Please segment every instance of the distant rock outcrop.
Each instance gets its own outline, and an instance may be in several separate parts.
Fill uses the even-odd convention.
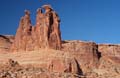
[[[108,44],[99,44],[98,47],[98,49],[102,56],[112,56],[119,57],[120,55],[120,45]]]
[[[10,48],[12,43],[14,40],[14,36],[10,35],[0,35],[0,52],[8,52]]]
[[[27,51],[36,50],[40,48],[50,48],[54,49],[58,50],[56,49],[61,49],[61,37],[60,26],[59,28],[60,24],[60,20],[56,12],[52,9],[50,5],[44,5],[43,7],[37,10],[36,23],[36,25],[34,26],[31,25],[30,14],[31,13],[27,10],[25,10],[25,16],[24,16],[21,18],[18,30],[17,30],[14,42],[12,45],[11,50],[14,51],[18,51],[22,50]],[[45,13],[42,12],[42,9],[46,10],[45,11]]]

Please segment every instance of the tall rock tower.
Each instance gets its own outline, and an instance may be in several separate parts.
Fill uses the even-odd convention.
[[[28,51],[37,50],[41,48],[49,48],[59,50],[61,49],[61,41],[62,43],[61,39],[60,24],[60,20],[56,12],[52,9],[50,5],[45,5],[43,6],[37,10],[36,21],[36,25],[34,26],[31,25],[30,14],[31,13],[27,10],[25,10],[25,15],[21,18],[18,29],[17,30],[16,34],[15,39],[11,47],[11,50],[14,51]],[[45,11],[45,13],[42,12],[43,8]]]

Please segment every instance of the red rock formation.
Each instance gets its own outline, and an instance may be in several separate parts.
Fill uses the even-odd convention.
[[[93,42],[75,41],[65,41],[61,42],[60,24],[60,20],[56,12],[52,9],[50,5],[44,5],[43,7],[38,9],[37,11],[36,20],[36,25],[34,26],[31,25],[30,15],[30,11],[25,10],[25,15],[21,18],[20,22],[19,27],[16,33],[15,39],[13,42],[14,37],[12,36],[6,36],[0,35],[0,53],[1,51],[0,58],[0,65],[6,61],[4,60],[10,58],[15,59],[19,62],[24,65],[32,65],[35,67],[39,67],[46,70],[41,73],[41,71],[39,71],[40,76],[41,77],[37,76],[39,78],[68,78],[66,77],[73,78],[82,78],[76,76],[82,76],[86,78],[114,78],[119,78],[120,70],[120,45],[102,44],[97,44]],[[21,71],[23,72],[23,70],[21,70],[21,65],[20,68],[18,63],[10,59],[7,66],[5,66],[5,70],[7,67],[10,71],[15,69],[15,74],[17,69],[18,70],[17,72]],[[11,74],[13,73],[7,72],[3,73],[3,69],[2,72],[0,69],[0,74],[3,74],[2,76],[0,75],[0,78],[7,77],[5,76],[10,75],[6,78],[11,78]],[[9,52],[9,48],[13,51],[24,51],[21,53],[3,53],[5,52]],[[70,75],[65,77],[60,77],[60,72],[61,74],[63,73],[68,75]],[[28,72],[31,75],[31,68],[29,71],[27,68],[24,72]],[[27,78],[22,72],[20,76],[24,76],[19,78]],[[59,74],[59,76],[57,76],[53,77],[53,73]],[[35,78],[37,78],[33,76],[33,77],[28,74],[28,78]],[[45,48],[40,50],[40,52],[32,50],[37,50],[40,48]],[[31,51],[30,53],[22,53],[25,51]],[[38,71],[39,70],[37,70],[33,68],[32,72],[36,70],[38,75]],[[52,48],[48,50],[44,50],[46,48]],[[43,8],[45,11],[45,13],[42,12]],[[32,76],[33,75],[35,75],[35,72],[33,72]],[[1,70],[4,67],[0,67]],[[55,50],[50,50],[52,49],[57,49]],[[59,51],[56,50],[59,49]],[[70,76],[71,73],[72,76]],[[16,73],[19,74],[21,73]],[[74,76],[76,77],[71,77]],[[17,77],[13,77],[16,78],[17,78]]]
[[[61,49],[66,52],[71,52],[69,53],[73,55],[71,56],[74,56],[80,65],[83,71],[86,72],[89,70],[93,69],[91,68],[96,68],[98,63],[98,53],[97,55],[98,51],[98,47],[97,44],[93,43],[95,42],[90,42],[76,41],[64,41],[64,43],[62,45],[63,48]]]
[[[104,56],[112,56],[119,57],[120,55],[120,45],[106,44],[99,44],[98,47],[99,52],[101,52],[101,55]]]
[[[73,58],[69,58],[71,57],[64,59],[64,57],[62,58],[53,58],[50,63],[48,67],[48,69],[50,72],[54,72],[67,73],[72,73],[82,75],[83,73],[81,67],[80,69],[80,65],[79,65],[77,60]]]
[[[10,47],[14,39],[14,36],[10,35],[0,35],[0,52],[9,52]]]
[[[15,39],[13,44],[11,48],[12,51],[18,51],[22,50],[27,51],[36,50],[40,48],[48,48],[57,49],[61,49],[61,39],[60,26],[59,28],[60,24],[60,20],[56,12],[54,12],[52,8],[48,5],[44,5],[42,8],[37,10],[36,23],[35,27],[34,28],[31,24],[30,16],[30,12],[26,10],[25,12],[25,16],[22,17],[20,21],[19,27],[16,33]],[[45,9],[45,13],[42,13],[42,9]]]

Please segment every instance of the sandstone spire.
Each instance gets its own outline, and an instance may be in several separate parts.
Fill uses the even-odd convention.
[[[12,45],[11,50],[14,51],[18,51],[22,50],[27,51],[36,50],[40,48],[46,48],[57,49],[61,49],[61,37],[60,26],[59,28],[60,24],[60,20],[56,12],[52,9],[50,5],[45,5],[43,6],[37,10],[36,19],[36,25],[34,26],[31,25],[30,14],[31,13],[27,10],[25,10],[25,15],[21,18],[18,29],[16,33],[15,39]],[[45,11],[45,13],[42,12],[42,9],[46,10]]]

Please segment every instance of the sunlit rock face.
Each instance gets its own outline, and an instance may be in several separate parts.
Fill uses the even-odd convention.
[[[70,41],[64,41],[64,43],[62,45],[63,48],[61,49],[66,52],[70,52],[71,55],[72,53],[72,57],[73,55],[78,62],[84,72],[86,72],[91,69],[97,67],[98,61],[99,60],[98,53],[98,45],[96,43],[92,42],[87,42],[76,40],[72,41],[74,40]]]
[[[99,52],[101,52],[101,55],[104,56],[112,56],[119,57],[120,55],[120,45],[108,44],[99,44],[98,47]]]
[[[10,76],[17,76],[15,78],[66,78],[95,78],[120,78],[120,45],[108,44],[97,44],[94,42],[83,41],[77,40],[61,40],[60,21],[60,20],[56,12],[52,9],[50,5],[45,5],[38,9],[37,8],[36,17],[36,23],[34,26],[31,24],[30,13],[28,10],[25,10],[25,14],[20,20],[19,26],[16,33],[15,37],[10,35],[0,35],[0,78],[7,77],[5,78],[14,78],[12,77]],[[5,63],[7,59],[9,59],[7,64]],[[23,68],[26,66],[28,68]],[[12,72],[12,73],[9,72],[13,71]],[[44,10],[45,12],[42,11]]]
[[[52,49],[64,51],[65,53],[69,53],[65,56],[69,58],[70,59],[58,58],[53,58],[53,55],[52,58],[48,64],[48,67],[45,65],[50,71],[64,72],[72,72],[82,74],[82,71],[84,72],[88,72],[86,71],[93,69],[91,68],[97,67],[98,60],[97,51],[97,44],[93,42],[89,42],[75,41],[61,41],[60,23],[60,20],[56,12],[52,9],[50,5],[45,5],[41,8],[37,9],[36,18],[36,22],[35,26],[32,26],[30,18],[30,12],[27,10],[25,10],[25,15],[21,18],[20,22],[19,27],[16,33],[15,39],[12,45],[11,50],[14,51],[33,51],[38,50],[42,48],[43,49]],[[43,10],[44,8],[45,12],[43,14]],[[55,55],[54,53],[51,54]],[[46,60],[48,57],[47,55]],[[50,55],[50,53],[47,54]],[[60,56],[59,54],[58,56]],[[70,58],[71,56],[71,60]],[[43,58],[42,60],[44,60]],[[81,71],[81,67],[82,69]],[[62,55],[61,56],[62,58]]]
[[[25,10],[25,15],[21,18],[18,29],[17,30],[14,42],[13,43],[11,49],[13,51],[22,51],[20,50],[27,51],[38,50],[40,48],[49,48],[59,50],[61,49],[61,37],[60,26],[59,28],[60,24],[60,20],[56,12],[52,9],[50,5],[45,5],[43,6],[37,10],[36,19],[36,25],[34,26],[32,26],[30,16],[30,12],[27,10]],[[43,8],[45,11],[45,13],[42,12]]]
[[[0,52],[9,52],[9,50],[14,39],[14,36],[12,35],[0,35]]]

